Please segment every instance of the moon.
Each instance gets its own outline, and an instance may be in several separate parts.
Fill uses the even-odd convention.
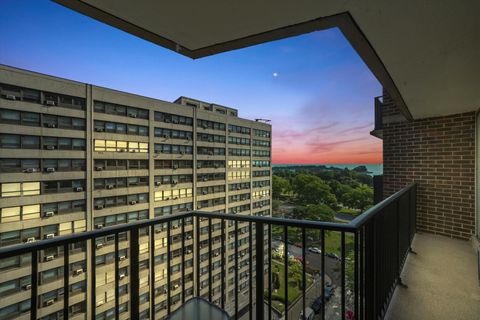
[[[277,71],[276,73],[275,71],[272,75],[274,76],[272,77],[277,77],[278,75]]]

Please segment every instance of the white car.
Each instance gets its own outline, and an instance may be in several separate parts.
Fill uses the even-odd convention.
[[[309,246],[308,251],[312,253],[320,254],[323,252],[318,248],[314,247],[310,247]]]

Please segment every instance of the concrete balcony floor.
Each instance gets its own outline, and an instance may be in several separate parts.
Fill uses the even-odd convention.
[[[430,234],[416,234],[413,244],[413,249],[417,254],[409,254],[402,275],[402,280],[408,287],[397,286],[385,318],[389,320],[414,320],[418,319],[447,320],[457,319],[462,320],[480,320],[480,289],[477,270],[477,257],[470,242],[463,241]]]

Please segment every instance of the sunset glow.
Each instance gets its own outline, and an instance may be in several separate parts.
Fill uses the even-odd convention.
[[[49,1],[27,1],[7,0],[2,2],[2,9],[0,13],[0,29],[4,30],[0,52],[0,63],[61,77],[169,101],[184,96],[237,108],[241,117],[250,119],[261,118],[270,119],[273,127],[273,162],[278,164],[297,163],[382,163],[382,142],[368,134],[373,128],[373,98],[381,94],[381,86],[337,28],[225,53],[196,60],[192,60],[76,13]]]

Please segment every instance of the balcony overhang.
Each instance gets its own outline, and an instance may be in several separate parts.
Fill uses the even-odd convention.
[[[379,0],[363,1],[337,1],[333,0],[319,1],[302,0],[294,1],[248,1],[228,2],[216,0],[207,2],[191,1],[101,0],[54,0],[61,4],[86,15],[194,59],[305,33],[336,27],[340,29],[380,82],[388,91],[404,115],[410,119],[445,115],[473,111],[480,107],[480,63],[478,59],[480,52],[479,30],[480,24],[477,14],[480,10],[480,1],[466,0],[460,4],[453,0],[446,0],[434,3],[425,1],[389,2]]]

